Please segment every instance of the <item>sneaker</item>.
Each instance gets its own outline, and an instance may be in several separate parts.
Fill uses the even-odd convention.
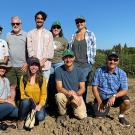
[[[130,126],[129,122],[124,118],[126,117],[121,117],[120,116],[119,121],[122,126]]]
[[[23,132],[24,128],[24,121],[22,120],[18,120],[17,125],[18,130],[22,130]]]

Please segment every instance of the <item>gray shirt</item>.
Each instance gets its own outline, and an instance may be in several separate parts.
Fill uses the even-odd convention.
[[[26,39],[27,35],[26,32],[22,31],[21,30],[19,34],[17,34],[17,35],[12,32],[8,35],[6,40],[9,48],[9,63],[10,63],[12,67],[21,67],[22,65],[22,64],[26,63]]]

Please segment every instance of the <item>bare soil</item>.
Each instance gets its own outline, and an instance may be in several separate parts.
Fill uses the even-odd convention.
[[[20,131],[16,129],[14,129],[8,128],[8,130],[4,132],[0,131],[0,134],[5,135],[28,135],[26,134],[33,135],[135,135],[135,79],[129,79],[129,95],[131,103],[131,107],[127,115],[126,116],[127,120],[129,121],[131,126],[129,127],[127,127],[121,126],[118,120],[119,109],[117,108],[111,108],[111,110],[109,114],[109,117],[100,119],[94,118],[90,115],[91,113],[91,108],[90,110],[92,104],[93,98],[91,90],[91,87],[89,87],[89,93],[87,98],[87,102],[88,112],[89,116],[85,119],[81,120],[78,120],[74,118],[69,118],[69,116],[66,117],[66,120],[62,121],[61,120],[58,124],[56,121],[56,118],[48,115],[45,120],[46,121],[41,122],[38,126],[35,126],[33,130],[29,132],[30,131]]]

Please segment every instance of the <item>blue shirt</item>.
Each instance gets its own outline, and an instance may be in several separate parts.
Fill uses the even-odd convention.
[[[55,79],[61,81],[62,81],[63,88],[68,89],[66,90],[71,90],[78,91],[79,89],[79,83],[81,82],[85,82],[85,78],[84,78],[82,73],[80,69],[81,68],[79,68],[75,66],[74,67],[71,71],[68,71],[66,70],[64,65],[61,65],[63,66],[57,68],[55,72]]]
[[[107,67],[105,66],[98,68],[96,71],[92,81],[92,85],[94,86],[98,86],[99,92],[101,99],[106,99],[108,98],[119,91],[120,90],[128,90],[128,86],[127,77],[126,73],[121,69],[117,67],[116,67],[114,72],[113,73],[109,73]]]

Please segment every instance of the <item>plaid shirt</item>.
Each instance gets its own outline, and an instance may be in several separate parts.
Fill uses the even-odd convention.
[[[86,29],[85,38],[87,45],[87,56],[88,60],[87,58],[88,62],[89,63],[94,64],[95,63],[96,49],[96,38],[93,32],[91,32],[87,30]],[[76,34],[77,33],[73,34],[70,43],[69,41],[69,46],[68,47],[72,49],[72,47]]]
[[[102,67],[97,69],[93,78],[92,83],[93,86],[98,86],[99,92],[101,99],[106,99],[108,98],[119,91],[120,90],[128,90],[128,86],[127,77],[126,73],[122,70],[120,68],[116,67],[114,73],[109,73],[106,66],[104,66]]]

